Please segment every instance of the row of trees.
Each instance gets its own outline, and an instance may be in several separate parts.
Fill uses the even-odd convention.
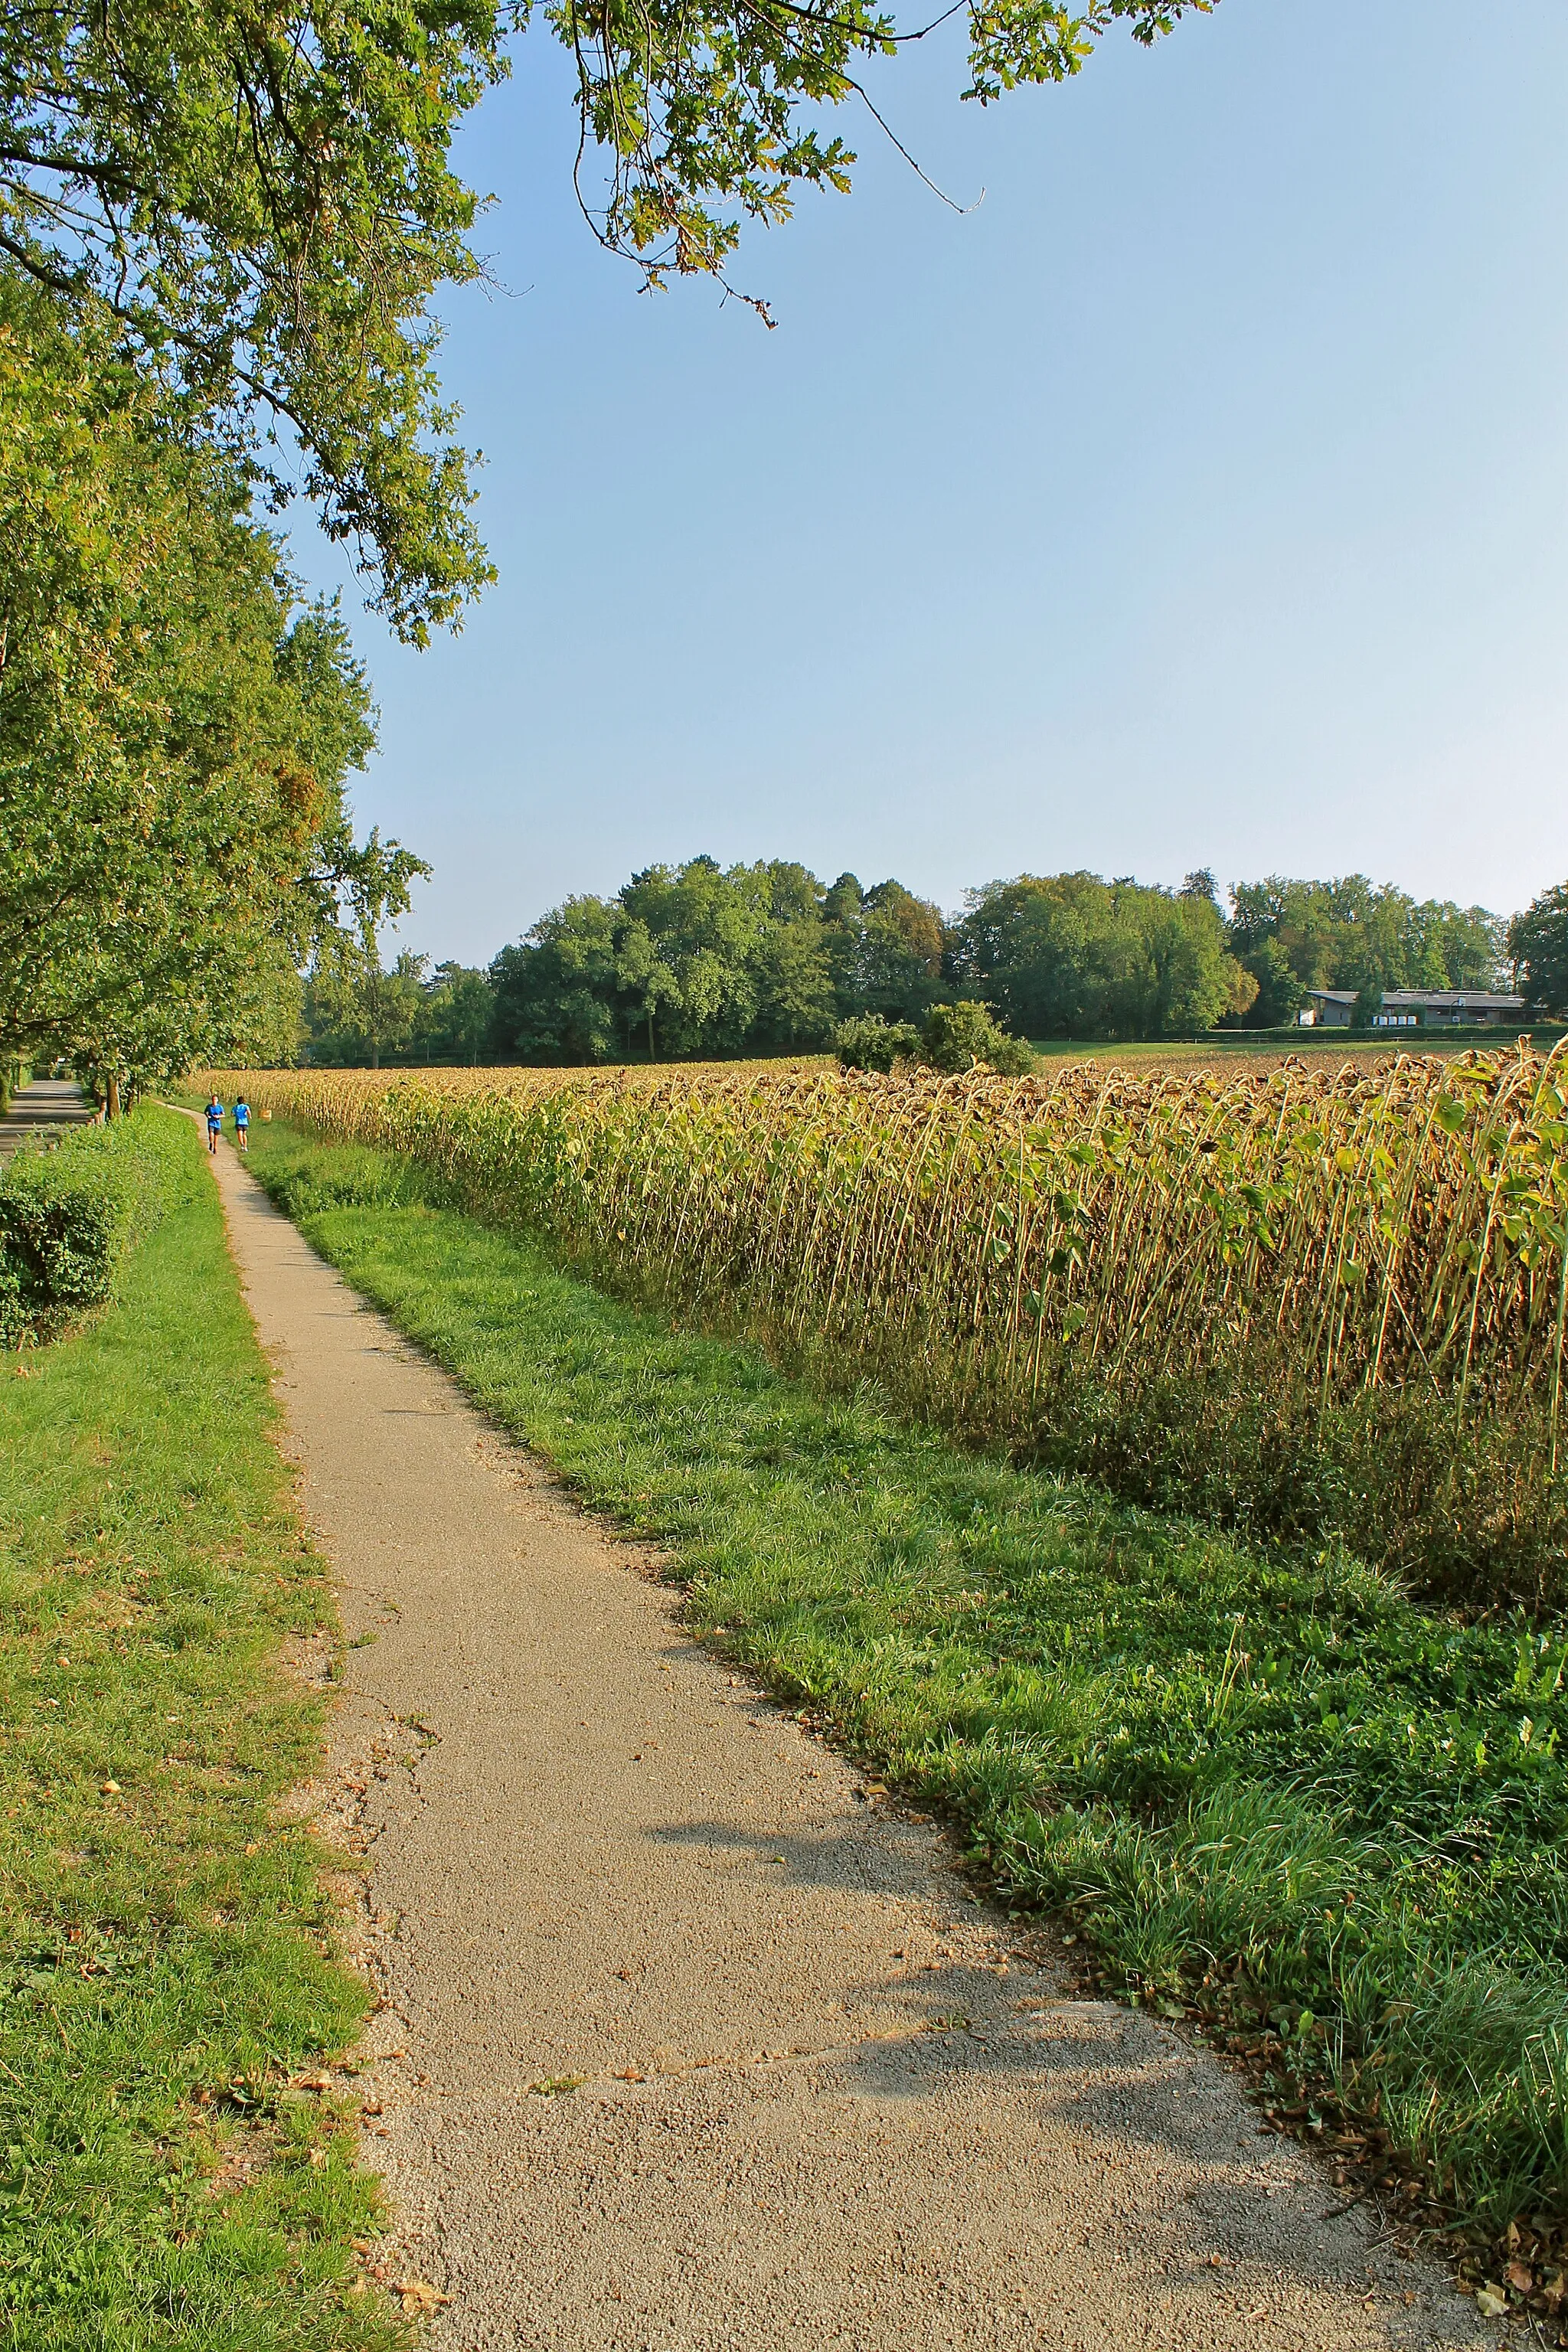
[[[373,943],[367,950],[356,940],[310,972],[302,992],[302,1041],[308,1059],[318,1064],[380,1066],[383,1062],[471,1066],[494,1058],[496,994],[489,973],[447,961],[432,968],[428,958],[404,952],[388,970],[382,967]]]
[[[1016,1036],[1122,1040],[1289,1023],[1312,987],[1354,990],[1370,1013],[1384,987],[1489,988],[1514,971],[1548,1008],[1568,1002],[1568,959],[1555,971],[1544,951],[1560,891],[1507,926],[1483,909],[1424,900],[1356,875],[1323,883],[1279,877],[1232,887],[1228,912],[1208,871],[1192,873],[1179,890],[1082,873],[1021,877],[972,891],[952,920],[892,878],[868,888],[848,873],[826,887],[803,866],[780,860],[727,868],[701,857],[637,874],[613,898],[576,896],[551,911],[483,973],[404,956],[391,972],[342,967],[308,990],[306,1050],[316,1060],[594,1062],[631,1057],[692,1058],[820,1048],[844,1023],[868,1015],[919,1027],[938,1002],[975,1001]]]
[[[395,845],[353,840],[344,788],[375,741],[370,696],[336,606],[303,596],[268,516],[302,492],[331,536],[352,545],[373,599],[411,640],[454,618],[489,571],[468,523],[463,466],[432,370],[428,300],[441,281],[475,272],[463,238],[474,201],[445,168],[449,131],[494,65],[496,29],[481,10],[126,2],[113,10],[73,5],[0,11],[0,1066],[66,1056],[97,1078],[109,1103],[205,1055],[289,1050],[298,1033],[302,968],[365,953],[421,864]]]
[[[477,278],[475,194],[449,169],[453,139],[469,108],[509,69],[505,41],[531,12],[490,0],[342,6],[338,0],[74,0],[0,14],[0,1065],[65,1051],[115,1093],[203,1055],[264,1057],[294,1034],[308,969],[307,1028],[322,1050],[475,1049],[479,982],[378,962],[377,926],[404,908],[418,861],[395,845],[353,841],[343,791],[374,740],[370,698],[335,607],[303,598],[267,517],[302,495],[396,632],[414,644],[455,623],[492,574],[472,523],[468,462],[435,370],[439,289]],[[636,1049],[679,1055],[816,1044],[847,1013],[915,1019],[954,990],[994,1003],[1016,1026],[1110,1036],[1281,1017],[1295,988],[1355,969],[1385,980],[1465,969],[1480,918],[1352,884],[1260,884],[1258,905],[1071,875],[990,886],[951,924],[898,884],[820,883],[786,863],[730,870],[701,861],[639,875],[614,900],[569,900],[488,976],[487,1051],[584,1061]],[[609,182],[594,226],[657,283],[669,269],[723,273],[744,216],[778,220],[799,184],[844,186],[851,154],[824,131],[821,109],[857,93],[856,60],[897,47],[886,19],[858,0],[820,9],[761,0],[554,10],[540,20],[572,48],[583,147],[599,149]],[[1079,18],[1016,0],[973,0],[971,94],[1073,75],[1114,21],[1151,42],[1201,0],[1111,0]]]
[[[1510,954],[1508,927],[1480,908],[1424,900],[1357,874],[1327,882],[1276,877],[1231,886],[1227,915],[1211,872],[1191,873],[1177,893],[1079,873],[1052,877],[1025,877],[973,893],[950,938],[949,966],[1026,1035],[1093,1038],[1157,1037],[1208,1029],[1221,1023],[1271,1028],[1291,1022],[1313,988],[1353,991],[1370,1015],[1385,988],[1490,989],[1501,983]]]
[[[335,605],[304,598],[289,575],[277,538],[253,519],[245,467],[190,425],[183,404],[125,362],[112,338],[66,326],[49,297],[0,274],[0,1045],[3,1063],[65,1055],[100,1076],[107,1096],[173,1073],[205,1052],[288,1048],[298,1026],[300,964],[333,953],[342,912],[364,934],[403,906],[419,862],[394,845],[353,842],[343,788],[375,740],[368,689]]]

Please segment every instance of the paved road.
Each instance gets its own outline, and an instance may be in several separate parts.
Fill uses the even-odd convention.
[[[528,2352],[747,2352],[1148,2347],[1153,2352],[1335,2352],[1482,2343],[1483,2324],[1436,2271],[1372,2245],[1367,2224],[1294,2145],[1262,2133],[1226,2071],[1148,2019],[1063,1994],[1047,1956],[970,1896],[938,1832],[894,1810],[846,1765],[687,1638],[652,1563],[593,1524],[303,1244],[225,1147],[216,1164],[254,1316],[274,1363],[310,1520],[336,1565],[348,1637],[348,1681],[316,1805],[368,1866],[342,1882],[351,1945],[384,1995],[359,2086],[398,2223],[385,2277],[425,2279],[449,2295],[435,2327],[438,2346]]]
[[[89,1123],[97,1117],[96,1107],[89,1101],[74,1080],[36,1079],[14,1092],[10,1112],[0,1118],[0,1164],[8,1160],[24,1140],[51,1128]]]

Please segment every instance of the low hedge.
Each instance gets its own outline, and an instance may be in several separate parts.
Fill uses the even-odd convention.
[[[50,1337],[79,1313],[104,1303],[113,1293],[117,1267],[132,1238],[155,1208],[161,1158],[154,1113],[140,1112],[106,1129],[71,1129],[54,1148],[25,1147],[0,1174],[0,1344],[12,1347]]]

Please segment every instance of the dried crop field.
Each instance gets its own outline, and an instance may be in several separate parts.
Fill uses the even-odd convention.
[[[1307,1064],[1142,1072],[1084,1063],[1022,1081],[718,1066],[686,1070],[217,1074],[217,1087],[329,1136],[410,1154],[486,1215],[541,1231],[595,1277],[755,1338],[830,1380],[873,1376],[901,1403],[1017,1455],[1085,1471],[1141,1501],[1201,1511],[1295,1539],[1339,1539],[1434,1594],[1483,1603],[1562,1600],[1567,1522],[1559,1465],[1568,1258],[1568,1058],[1521,1047],[1496,1055],[1384,1058],[1375,1069]]]

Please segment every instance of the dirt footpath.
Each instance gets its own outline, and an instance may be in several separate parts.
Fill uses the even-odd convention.
[[[1226,2073],[1144,2017],[1066,1996],[1000,1915],[974,1903],[937,1831],[898,1814],[846,1765],[682,1634],[674,1595],[567,1499],[309,1250],[225,1148],[216,1163],[234,1246],[288,1418],[311,1523],[336,1565],[351,1651],[327,1776],[342,1833],[370,1862],[350,1936],[384,1996],[361,2088],[398,2226],[387,2277],[426,2279],[444,2292],[437,2344],[533,2352],[748,2352],[824,2346],[887,2352],[943,2347],[1311,2347],[1474,2346],[1489,2331],[1434,2269],[1400,2259],[1292,2145],[1261,2132]]]

